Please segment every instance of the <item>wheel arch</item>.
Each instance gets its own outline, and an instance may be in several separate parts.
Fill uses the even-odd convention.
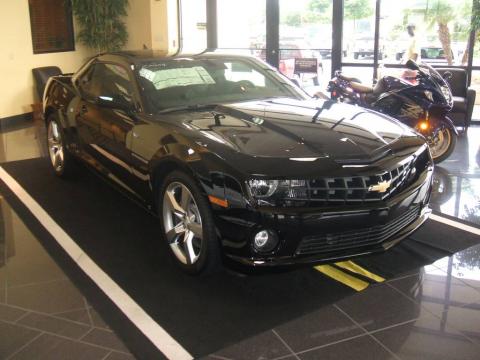
[[[49,116],[56,113],[57,111],[58,110],[53,107],[54,106],[48,105],[46,108],[44,113],[44,117],[45,125],[47,125]]]
[[[167,175],[174,171],[180,171],[184,172],[189,175],[200,185],[200,189],[205,193],[206,193],[204,186],[202,186],[202,181],[199,180],[199,177],[194,170],[182,161],[171,155],[153,161],[150,166],[150,180],[152,191],[152,195],[153,197],[152,201],[155,207],[155,211],[157,209],[159,192],[162,184]]]

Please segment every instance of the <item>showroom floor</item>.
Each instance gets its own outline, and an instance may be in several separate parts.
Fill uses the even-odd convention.
[[[162,249],[148,241],[156,235],[155,219],[90,174],[82,175],[77,183],[72,184],[50,177],[44,155],[41,125],[20,124],[3,129],[0,139],[0,156],[4,169],[22,185],[97,264],[155,320],[195,357],[220,359],[480,359],[480,236],[477,228],[459,228],[431,219],[421,230],[388,253],[344,263],[350,270],[340,271],[338,266],[324,266],[256,276],[247,276],[229,271],[210,279],[194,279],[179,273],[163,259]],[[133,353],[140,358],[162,358],[155,347],[74,264],[9,192],[4,191],[1,198],[0,259],[0,359],[130,359]],[[460,138],[455,153],[436,170],[432,209],[449,216],[480,225],[480,128],[472,127],[467,137]],[[85,224],[79,227],[77,213],[83,216]],[[75,201],[65,201],[66,195]]]

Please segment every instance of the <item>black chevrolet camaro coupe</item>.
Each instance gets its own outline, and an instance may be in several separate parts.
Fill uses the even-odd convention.
[[[47,127],[49,156],[55,173],[60,176],[71,176],[77,158],[88,164],[115,184],[158,214],[164,238],[178,264],[189,273],[211,272],[225,259],[256,267],[329,262],[388,249],[419,227],[427,219],[433,168],[431,157],[423,137],[391,118],[359,107],[311,98],[264,62],[250,57],[213,54],[167,56],[153,51],[102,54],[91,59],[76,74],[59,76],[49,79],[44,96],[44,113]]]

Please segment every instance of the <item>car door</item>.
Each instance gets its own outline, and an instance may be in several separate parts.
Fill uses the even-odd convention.
[[[135,125],[136,119],[134,113],[136,99],[134,99],[134,83],[127,69],[119,64],[98,62],[92,64],[92,68],[86,72],[87,79],[81,81],[82,100],[79,106],[77,121],[77,129],[83,150],[95,164],[95,166],[113,180],[126,189],[133,192],[135,179],[132,174],[132,157],[127,140],[132,138],[129,134]]]

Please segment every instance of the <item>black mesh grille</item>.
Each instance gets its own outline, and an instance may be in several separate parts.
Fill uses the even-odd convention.
[[[302,239],[296,253],[300,255],[313,254],[343,250],[355,247],[373,245],[381,243],[394,235],[402,229],[415,221],[420,214],[420,207],[416,206],[407,211],[403,214],[395,219],[384,225],[379,225],[367,228],[350,231],[319,235],[307,236]]]
[[[416,179],[417,168],[415,158],[412,156],[393,169],[373,175],[365,176],[339,177],[328,177],[305,181],[304,186],[296,186],[291,188],[282,199],[288,204],[298,202],[306,202],[313,206],[336,204],[357,204],[373,202],[383,200],[407,186]],[[385,189],[377,189],[380,184],[387,185]]]

